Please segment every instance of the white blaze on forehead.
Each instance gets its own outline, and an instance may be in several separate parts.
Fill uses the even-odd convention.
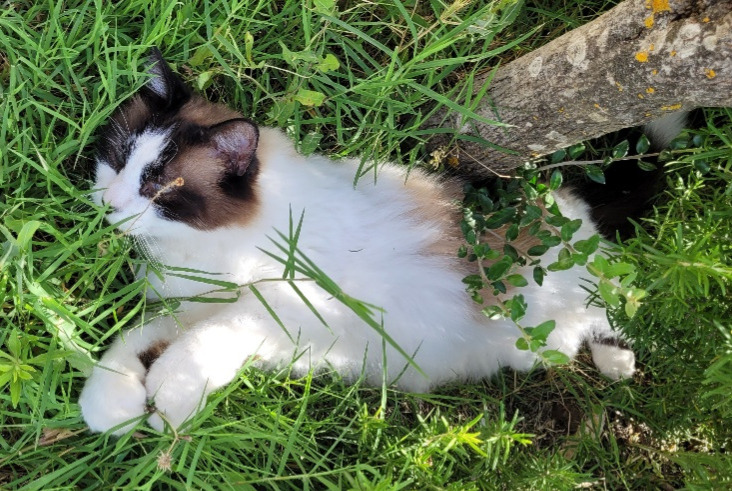
[[[136,140],[124,168],[120,174],[130,174],[139,178],[146,166],[156,160],[165,147],[169,131],[165,130],[152,131],[148,130],[140,135]]]
[[[106,185],[107,189],[104,195],[103,200],[118,209],[123,209],[130,203],[140,198],[139,193],[141,182],[141,176],[145,168],[157,159],[165,147],[169,134],[169,130],[148,131],[142,133],[136,140],[125,165],[117,175]]]

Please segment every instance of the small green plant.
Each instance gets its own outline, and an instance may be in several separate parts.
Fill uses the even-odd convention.
[[[563,179],[560,169],[554,169],[547,183],[543,181],[535,164],[526,164],[512,180],[497,181],[491,191],[467,185],[463,219],[461,226],[466,243],[457,254],[476,264],[478,272],[464,278],[469,293],[475,302],[488,304],[482,311],[489,318],[509,318],[516,326],[521,334],[516,343],[516,348],[537,353],[544,364],[553,365],[567,363],[570,358],[557,350],[543,350],[548,337],[555,327],[555,321],[550,319],[536,326],[525,326],[520,322],[526,312],[527,306],[524,296],[517,293],[506,299],[508,288],[519,289],[528,285],[530,281],[519,273],[519,269],[531,269],[533,281],[541,287],[545,275],[583,265],[591,275],[598,278],[599,298],[610,308],[619,308],[623,299],[626,316],[633,317],[646,293],[632,284],[637,275],[633,264],[615,259],[610,260],[597,253],[600,247],[600,237],[596,234],[586,239],[573,241],[574,234],[578,231],[582,223],[580,219],[570,219],[562,215],[552,195],[562,185]],[[542,264],[542,256],[554,247],[561,247],[554,261]],[[560,151],[562,159],[565,155],[576,156],[585,147],[576,146]]]

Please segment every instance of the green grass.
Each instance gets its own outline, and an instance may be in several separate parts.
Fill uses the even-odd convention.
[[[732,479],[729,443],[732,439],[732,334],[730,330],[732,259],[732,128],[729,111],[710,110],[693,146],[675,151],[666,168],[667,185],[649,218],[619,254],[639,270],[638,284],[650,293],[632,321],[615,312],[612,319],[634,340],[640,371],[631,383],[611,383],[595,372],[585,354],[573,365],[523,375],[506,371],[492,381],[448,387],[435,394],[417,395],[344,384],[329,376],[291,380],[286,373],[264,373],[248,366],[228,388],[213,395],[205,411],[181,435],[160,435],[141,424],[140,435],[117,439],[86,433],[76,402],[88,368],[116,333],[132,325],[145,306],[131,271],[139,259],[87,199],[95,130],[119,104],[145,82],[140,68],[148,47],[157,44],[181,74],[209,97],[241,109],[261,123],[285,127],[304,152],[323,151],[336,156],[357,155],[367,161],[391,159],[418,166],[426,158],[421,143],[429,134],[419,129],[433,107],[469,87],[476,71],[513,59],[610,7],[607,2],[528,2],[518,16],[509,2],[457,7],[436,1],[344,3],[335,11],[328,1],[234,2],[84,2],[9,3],[0,13],[0,165],[2,250],[0,256],[0,487],[37,489],[135,487],[297,489],[571,489],[579,485],[600,488],[721,488]],[[472,108],[457,108],[469,117]]]

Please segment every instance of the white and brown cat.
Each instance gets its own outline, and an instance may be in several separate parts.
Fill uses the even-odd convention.
[[[328,366],[350,381],[362,376],[370,384],[393,383],[402,390],[422,392],[448,382],[490,377],[503,366],[526,371],[537,362],[537,354],[515,348],[519,332],[511,320],[488,320],[466,293],[462,278],[473,271],[455,254],[460,244],[458,184],[390,165],[381,167],[377,183],[363,178],[354,189],[355,162],[334,162],[323,156],[300,156],[286,136],[277,129],[258,127],[235,111],[192,94],[155,49],[148,84],[113,115],[101,136],[96,166],[95,200],[109,209],[108,220],[141,242],[150,262],[213,273],[217,278],[243,285],[260,279],[282,277],[283,266],[260,249],[271,245],[267,237],[274,229],[287,230],[292,215],[304,214],[298,247],[349,295],[383,308],[383,328],[422,370],[423,375],[354,312],[310,281],[297,285],[327,323],[327,328],[286,282],[260,283],[258,288],[285,327],[286,331],[247,289],[235,303],[183,302],[176,316],[158,317],[118,336],[94,368],[79,399],[83,416],[91,429],[121,434],[134,426],[152,402],[156,408],[147,423],[161,431],[165,421],[177,427],[201,410],[209,393],[229,383],[249,358],[265,368],[294,363],[295,374]],[[533,285],[520,289],[529,304],[524,325],[536,325],[551,318],[557,322],[546,347],[574,356],[585,340],[589,343],[596,366],[611,379],[632,376],[635,357],[610,327],[604,309],[586,305],[586,291],[580,287],[582,270],[575,269],[548,274],[542,287]],[[211,289],[210,285],[167,274],[149,274],[150,291],[163,296],[195,296]],[[565,192],[555,195],[564,215],[584,221],[574,238],[585,239],[596,233],[584,203]],[[556,251],[548,251],[547,260],[556,261]]]

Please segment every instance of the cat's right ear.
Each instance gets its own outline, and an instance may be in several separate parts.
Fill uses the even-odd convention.
[[[147,72],[150,76],[146,84],[141,91],[143,96],[161,109],[166,110],[175,110],[181,106],[190,99],[191,91],[181,79],[172,70],[163,57],[161,52],[157,47],[153,47],[150,51],[147,63]]]

